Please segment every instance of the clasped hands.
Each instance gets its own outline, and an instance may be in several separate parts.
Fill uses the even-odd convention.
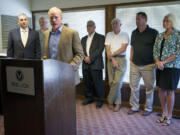
[[[89,56],[85,56],[84,61],[86,62],[84,63],[90,64],[91,62],[91,60]]]
[[[164,66],[165,62],[163,61],[159,61],[155,63],[157,67],[159,70],[163,70],[164,68]]]

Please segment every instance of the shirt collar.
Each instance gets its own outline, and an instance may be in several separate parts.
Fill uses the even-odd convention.
[[[113,33],[115,35],[119,35],[123,32],[122,31],[121,29],[120,32],[117,34],[115,34],[114,30]]]
[[[142,33],[147,31],[149,29],[149,25],[147,25],[146,28]],[[140,33],[138,29],[139,28],[136,28],[136,32]]]
[[[93,37],[95,33],[95,32],[90,35],[88,33],[88,37]]]
[[[55,31],[57,32],[53,32],[51,28],[51,33],[53,33],[60,32],[61,34],[63,26],[61,26]]]
[[[28,32],[29,30],[28,26],[26,29],[25,27],[25,32]],[[20,31],[23,32],[24,32],[24,29],[20,27]]]

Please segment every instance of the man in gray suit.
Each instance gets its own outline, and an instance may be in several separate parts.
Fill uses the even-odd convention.
[[[67,27],[62,24],[62,12],[59,8],[55,7],[51,7],[53,8],[49,9],[48,14],[50,21],[51,27],[52,25],[52,31],[48,30],[44,33],[45,39],[45,46],[44,59],[48,59],[49,58],[61,61],[69,64],[73,66],[75,71],[76,76],[75,77],[75,82],[77,85],[80,81],[79,75],[78,72],[78,68],[82,61],[84,56],[83,51],[78,33],[74,30]]]
[[[84,90],[86,99],[82,104],[82,105],[86,105],[92,103],[93,101],[93,87],[94,89],[95,87],[98,98],[98,101],[96,105],[96,108],[101,108],[103,104],[103,87],[102,74],[102,70],[104,67],[102,53],[104,49],[104,45],[105,37],[95,32],[95,28],[96,28],[94,21],[91,20],[87,22],[87,27],[88,35],[82,38],[81,42],[85,56],[82,67],[83,69],[83,77],[85,85],[85,86]]]
[[[26,14],[23,13],[18,16],[18,23],[20,27],[12,30],[9,33],[8,39],[8,43],[7,56],[10,57],[18,58],[31,59],[37,59],[41,58],[41,53],[39,37],[39,33],[36,31],[35,31],[28,27],[28,18]]]

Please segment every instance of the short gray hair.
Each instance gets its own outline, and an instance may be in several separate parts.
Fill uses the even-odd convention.
[[[96,26],[94,21],[93,20],[89,20],[87,23],[87,24],[90,23],[91,23],[95,26]]]
[[[116,21],[120,24],[122,24],[120,19],[116,18],[114,18],[113,20],[112,18],[111,24],[112,24]]]
[[[178,24],[177,19],[175,15],[171,13],[167,14],[164,18],[164,19],[167,18],[169,22],[170,20],[172,23],[173,28],[176,28]]]
[[[42,15],[39,19],[40,21],[41,19],[46,20]]]
[[[26,14],[24,13],[22,13],[18,15],[18,20],[20,16],[26,16],[28,18]]]

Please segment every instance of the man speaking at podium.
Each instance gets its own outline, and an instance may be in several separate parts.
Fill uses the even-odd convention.
[[[26,14],[23,13],[18,16],[18,23],[20,27],[12,30],[9,32],[8,41],[7,57],[21,58],[30,59],[37,59],[41,58],[41,53],[39,37],[39,33],[36,31],[35,31],[28,27],[28,18]]]
[[[62,24],[62,12],[59,8],[55,7],[53,7],[49,9],[48,14],[50,21],[51,27],[52,25],[52,30],[47,30],[44,34],[45,38],[45,42],[44,59],[49,59],[47,58],[58,60],[67,63],[71,64],[74,68],[76,74],[75,77],[75,84],[77,84],[81,81],[80,80],[78,72],[78,68],[81,63],[83,59],[83,51],[78,33],[74,30],[71,29],[67,27]]]

